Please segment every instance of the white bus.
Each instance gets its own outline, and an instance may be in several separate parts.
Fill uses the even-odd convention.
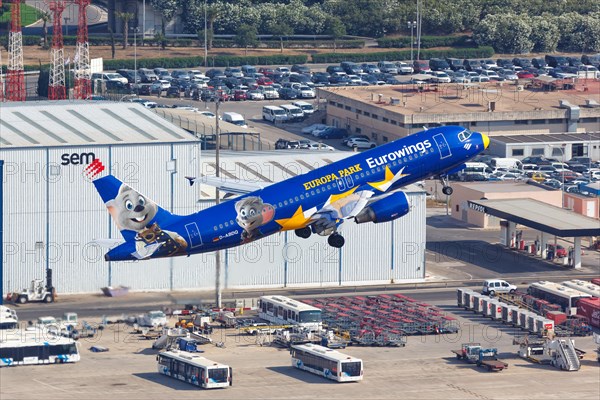
[[[259,306],[259,317],[276,325],[297,325],[312,331],[322,331],[321,309],[317,308],[284,296],[261,296]]]
[[[589,294],[575,289],[570,288],[558,283],[539,281],[531,284],[528,289],[528,294],[533,296],[561,306],[563,312],[570,316],[577,314],[577,301],[583,298],[588,298],[593,297]]]
[[[158,373],[180,380],[205,389],[221,388],[225,388],[232,385],[232,368],[226,365],[215,362],[195,354],[181,351],[166,351],[157,354],[158,368]]]
[[[72,339],[59,336],[54,336],[47,331],[36,328],[26,328],[28,329],[8,330],[3,331],[0,335],[0,367],[23,365],[46,364],[57,364],[78,362],[80,358],[78,343]]]
[[[562,285],[566,286],[573,289],[586,293],[594,297],[600,298],[600,286],[594,284],[588,281],[578,280],[571,280],[562,282]]]
[[[322,346],[311,344],[302,344],[300,345],[292,345],[290,351],[292,358],[292,366],[296,368],[311,372],[339,382],[359,381],[363,379],[363,364],[361,359],[355,358]]]

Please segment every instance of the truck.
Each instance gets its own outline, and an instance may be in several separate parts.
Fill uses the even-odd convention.
[[[499,360],[497,357],[497,348],[484,348],[478,343],[463,343],[460,350],[452,350],[457,359],[466,361],[488,369],[488,371],[501,371],[504,369],[508,368],[508,364]]]
[[[217,316],[216,321],[219,322],[222,327],[227,328],[233,328],[237,326],[237,320],[233,312],[229,311],[220,311]]]

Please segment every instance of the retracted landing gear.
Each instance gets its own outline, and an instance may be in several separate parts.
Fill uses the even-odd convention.
[[[333,247],[336,248],[340,248],[344,246],[345,240],[342,235],[336,232],[336,233],[331,234],[328,238],[328,244]]]
[[[310,237],[312,233],[311,229],[308,227],[303,227],[305,228],[296,229],[295,232],[296,235],[301,238],[306,239]]]
[[[440,179],[443,186],[442,188],[442,192],[443,194],[448,196],[452,195],[453,191],[452,187],[449,186],[448,180],[447,176],[441,176]]]

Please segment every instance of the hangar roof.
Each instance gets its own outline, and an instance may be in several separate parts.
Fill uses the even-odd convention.
[[[342,151],[287,150],[265,151],[226,151],[220,150],[220,177],[234,181],[246,181],[256,183],[272,183],[279,182],[346,158],[355,154],[354,152]],[[202,156],[201,175],[206,176],[216,176],[215,151],[203,150]],[[207,185],[201,185],[202,200],[212,200],[216,197],[214,187]],[[415,185],[410,185],[404,190],[408,193],[422,193],[423,189]]]
[[[3,103],[0,107],[0,148],[6,149],[34,147],[111,145],[141,143],[163,143],[196,141],[195,137],[164,119],[137,103],[132,103],[53,101],[49,102],[13,103]]]
[[[600,236],[600,226],[598,220],[580,215],[572,211],[553,206],[536,200],[528,199],[504,199],[500,200],[485,200],[469,201],[469,208],[510,221],[535,229],[562,237]]]
[[[498,182],[456,182],[452,185],[460,186],[481,192],[482,194],[489,193],[513,193],[518,192],[522,193],[539,192],[555,191],[555,189],[522,181],[502,181]]]

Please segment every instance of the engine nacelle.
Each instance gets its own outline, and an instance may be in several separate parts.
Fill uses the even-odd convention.
[[[399,191],[371,204],[360,212],[355,218],[355,222],[359,224],[361,223],[370,222],[379,223],[392,221],[405,215],[410,211],[410,206],[406,193]]]

